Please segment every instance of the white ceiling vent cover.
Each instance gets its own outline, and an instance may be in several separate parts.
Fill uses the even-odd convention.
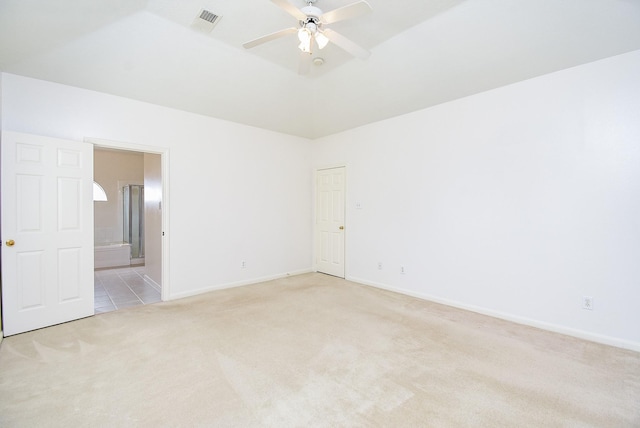
[[[223,17],[205,9],[201,9],[198,15],[194,20],[191,27],[199,31],[204,32],[211,32],[215,26],[219,21]]]

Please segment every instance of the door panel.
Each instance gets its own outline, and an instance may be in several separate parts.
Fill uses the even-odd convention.
[[[4,132],[2,136],[2,240],[2,281],[3,329],[6,336],[93,315],[93,205],[92,197],[93,149],[91,144],[10,132]],[[11,247],[6,243],[11,240],[15,242]]]
[[[345,167],[318,170],[316,179],[317,187],[316,227],[317,231],[317,259],[316,264],[317,271],[345,278],[344,254],[345,194]]]
[[[58,199],[57,203],[58,211],[58,231],[76,231],[81,230],[82,226],[81,220],[82,206],[82,180],[75,178],[58,178]]]
[[[20,233],[37,232],[42,232],[42,206],[43,202],[42,183],[42,177],[30,175],[16,174],[17,188],[17,194],[22,195],[20,199],[16,201],[16,219],[17,225],[16,232]]]
[[[23,310],[43,307],[45,303],[45,290],[43,278],[44,265],[43,260],[43,251],[35,251],[29,252],[25,251],[18,254],[16,258],[17,270],[17,290],[19,290],[19,296],[18,309]],[[9,286],[5,284],[5,288]]]
[[[80,299],[82,295],[82,291],[81,274],[82,270],[81,261],[81,248],[67,248],[58,250],[58,266],[59,302],[65,302]]]

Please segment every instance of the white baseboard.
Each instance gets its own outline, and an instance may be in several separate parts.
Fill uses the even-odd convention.
[[[640,343],[634,342],[559,325],[545,322],[485,308],[466,304],[456,301],[441,298],[423,293],[419,293],[355,277],[348,277],[347,280],[361,284],[378,288],[445,305],[509,321],[520,324],[525,325],[590,341],[607,345],[630,350],[640,352]]]
[[[210,286],[186,292],[178,293],[169,296],[168,300],[174,300],[197,295],[212,291],[232,288],[254,284],[287,277],[309,273],[314,271],[310,268],[305,269],[278,274],[255,278],[229,283]]]

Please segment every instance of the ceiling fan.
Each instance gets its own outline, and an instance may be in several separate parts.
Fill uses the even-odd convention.
[[[360,0],[342,7],[326,12],[314,6],[317,0],[305,0],[307,6],[299,9],[286,0],[270,0],[298,20],[298,27],[287,28],[244,43],[242,47],[249,49],[267,42],[297,33],[300,43],[298,47],[301,51],[299,74],[306,74],[309,70],[311,62],[311,56],[315,47],[323,49],[330,41],[353,56],[363,59],[370,57],[370,52],[334,30],[325,27],[325,25],[356,17],[372,10],[371,6],[364,0]]]

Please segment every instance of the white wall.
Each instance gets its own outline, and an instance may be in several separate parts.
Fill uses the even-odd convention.
[[[2,74],[2,129],[81,141],[87,137],[169,149],[169,196],[170,245],[164,247],[170,254],[170,299],[218,287],[251,282],[310,269],[312,241],[310,146],[308,140],[104,94],[9,74]],[[245,269],[239,268],[242,260],[248,262]]]
[[[640,350],[640,180],[640,55],[638,51],[526,81],[314,141],[313,160],[315,167],[345,163],[347,167],[347,278],[559,331]],[[594,311],[582,309],[582,296],[594,296]],[[407,274],[400,274],[400,266],[405,266]],[[354,209],[357,201],[363,209]]]

